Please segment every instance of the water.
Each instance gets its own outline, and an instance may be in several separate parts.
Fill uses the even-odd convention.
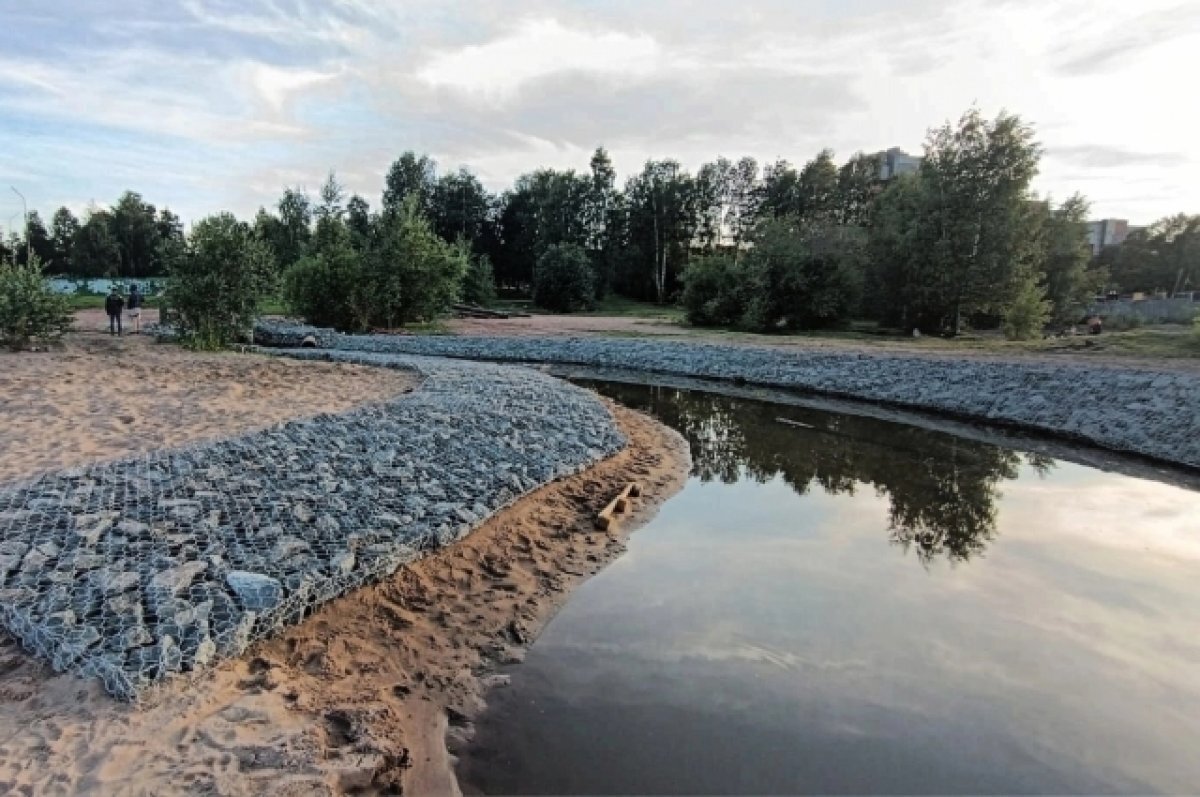
[[[657,416],[689,438],[695,462],[687,487],[631,538],[628,552],[575,593],[512,673],[511,687],[495,691],[458,768],[463,787],[493,793],[1113,793],[1194,792],[1200,789],[1200,493],[885,421],[668,389],[609,384],[601,392]]]

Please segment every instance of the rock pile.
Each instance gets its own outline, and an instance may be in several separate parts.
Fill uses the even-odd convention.
[[[414,354],[483,360],[571,364],[725,380],[808,391],[995,422],[1090,443],[1190,467],[1200,467],[1200,375],[1081,363],[1022,362],[880,353],[800,352],[780,348],[709,345],[651,340],[587,338],[509,338],[441,336],[335,336],[333,345],[344,350]]]
[[[0,623],[30,650],[62,669],[99,677],[112,695],[131,700],[164,676],[199,669],[304,616],[316,606],[395,569],[425,552],[458,539],[499,508],[554,478],[570,474],[620,449],[625,443],[604,406],[590,393],[525,369],[397,356],[373,358],[364,354],[357,361],[419,370],[426,378],[421,390],[385,404],[294,422],[220,442],[45,475],[29,482],[0,485]],[[322,354],[305,348],[299,356]]]

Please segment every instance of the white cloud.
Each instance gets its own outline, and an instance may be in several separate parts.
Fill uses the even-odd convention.
[[[581,72],[617,78],[646,77],[662,64],[662,50],[649,35],[614,32],[592,32],[569,29],[552,19],[526,21],[509,35],[485,44],[436,53],[416,75],[431,87],[446,87],[499,99],[510,96],[530,81],[565,72]]]

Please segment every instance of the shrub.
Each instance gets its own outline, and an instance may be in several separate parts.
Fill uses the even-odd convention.
[[[493,270],[490,260],[486,255],[469,256],[469,264],[462,284],[461,295],[462,301],[473,305],[486,306],[495,301],[496,294]]]
[[[1045,288],[1035,279],[1031,278],[1024,281],[1003,316],[1002,326],[1005,336],[1011,340],[1028,340],[1040,335],[1053,314],[1053,303],[1046,298]]]
[[[689,265],[683,275],[684,285],[682,300],[688,322],[697,326],[730,326],[739,322],[744,312],[744,301],[740,289],[736,267],[730,258],[718,255],[702,258]]]
[[[399,210],[385,213],[379,220],[376,241],[365,262],[369,323],[390,328],[409,322],[432,320],[445,311],[459,296],[470,258],[462,248],[447,243],[434,232],[429,222],[419,211],[414,197],[410,197]]]
[[[848,319],[858,308],[861,296],[865,258],[865,237],[860,229],[786,219],[764,221],[754,233],[754,247],[745,255],[745,310],[742,321],[745,326],[762,331],[774,330],[781,325],[789,329],[826,327]]]
[[[533,276],[533,302],[539,306],[553,312],[570,312],[593,308],[595,300],[594,278],[590,259],[582,248],[573,244],[557,244],[549,247],[536,263]]]
[[[42,275],[40,263],[35,255],[26,265],[0,264],[0,344],[13,349],[27,348],[33,340],[45,342],[57,341],[70,327],[73,321],[67,298],[54,292]]]
[[[202,220],[195,225],[184,248],[171,264],[171,279],[165,295],[165,301],[178,328],[180,339],[191,348],[219,349],[246,335],[252,326],[258,305],[271,287],[273,266],[271,251],[252,231],[248,225],[237,220],[232,214],[222,213]]]
[[[352,247],[348,233],[343,236],[336,236],[299,260],[286,270],[283,277],[283,296],[288,309],[311,324],[353,332],[365,328],[370,312],[364,292],[364,274],[362,256]]]

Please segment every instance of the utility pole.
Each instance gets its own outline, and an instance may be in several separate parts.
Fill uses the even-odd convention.
[[[24,234],[27,246],[27,265],[31,260],[31,243],[28,226],[28,216],[27,203],[25,197],[15,187],[10,186],[11,190],[21,199],[23,206],[24,230]]]

